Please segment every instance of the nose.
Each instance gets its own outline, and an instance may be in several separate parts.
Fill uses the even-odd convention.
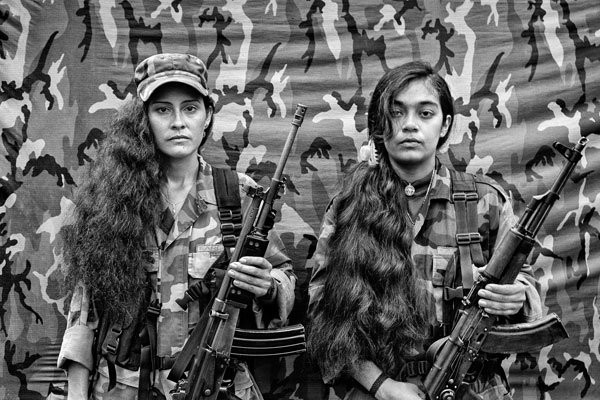
[[[405,131],[409,132],[417,130],[417,118],[414,112],[410,112],[406,113],[405,117],[402,122],[402,130]]]
[[[180,110],[175,110],[173,114],[173,117],[171,123],[172,128],[175,129],[179,130],[184,128],[184,122],[182,116],[182,114]]]

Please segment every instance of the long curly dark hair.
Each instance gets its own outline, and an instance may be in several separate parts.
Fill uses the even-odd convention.
[[[90,166],[82,184],[75,193],[73,223],[64,227],[62,232],[64,240],[63,253],[65,263],[68,267],[65,279],[65,289],[71,292],[77,283],[82,283],[88,288],[93,299],[100,302],[110,314],[119,315],[130,312],[141,299],[147,281],[142,262],[146,235],[154,226],[160,211],[160,153],[156,150],[144,103],[136,97],[121,108],[112,122],[107,136],[101,144],[97,158]]]
[[[392,375],[398,373],[404,357],[425,338],[426,315],[423,290],[418,283],[410,252],[412,238],[411,227],[407,222],[405,201],[402,197],[401,182],[386,159],[382,159],[378,165],[370,166],[365,162],[360,163],[346,176],[336,201],[335,230],[330,238],[325,267],[327,275],[322,299],[312,311],[310,317],[309,351],[327,380],[346,374],[358,360],[370,360]]]
[[[403,64],[385,73],[376,85],[368,109],[368,132],[379,155],[377,164],[360,163],[345,176],[336,204],[335,229],[330,239],[324,268],[327,274],[322,298],[310,313],[309,351],[321,370],[326,382],[349,372],[358,360],[370,360],[394,377],[403,364],[403,358],[414,349],[418,349],[427,335],[428,310],[426,304],[425,288],[419,283],[410,252],[412,241],[412,228],[407,221],[407,205],[399,178],[391,166],[384,142],[394,134],[390,109],[396,96],[414,80],[424,80],[438,95],[444,119],[450,115],[449,132],[454,118],[454,103],[447,83],[426,62],[416,61]],[[445,135],[437,144],[438,150],[449,136]]]
[[[110,124],[107,136],[101,144],[97,158],[91,165],[81,185],[75,193],[73,223],[62,228],[62,235],[64,240],[63,255],[67,270],[64,283],[65,292],[71,293],[77,284],[83,283],[88,289],[93,300],[103,307],[106,313],[115,317],[131,315],[143,300],[146,292],[147,280],[144,265],[146,245],[146,236],[157,224],[161,210],[160,185],[164,174],[162,168],[164,157],[157,148],[150,127],[147,107],[151,99],[146,104],[136,96],[120,108]],[[211,111],[211,118],[204,132],[200,147],[204,144],[211,132],[215,114]],[[199,94],[207,110],[215,111],[215,104],[211,97]],[[178,83],[167,83],[167,85],[181,85]]]

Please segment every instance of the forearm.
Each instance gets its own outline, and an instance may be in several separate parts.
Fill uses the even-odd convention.
[[[89,378],[89,371],[86,367],[81,364],[73,361],[69,363],[67,372],[68,384],[68,399],[79,400],[88,398]]]
[[[381,374],[382,370],[374,363],[371,361],[363,360],[358,362],[350,368],[350,374],[367,392],[371,388],[373,384]]]
[[[397,381],[382,374],[383,371],[374,363],[370,361],[362,360],[357,362],[351,367],[350,374],[361,386],[378,400],[420,400],[426,397],[419,387],[413,383],[403,382]]]

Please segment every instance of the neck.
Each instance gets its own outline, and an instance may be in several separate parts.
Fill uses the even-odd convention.
[[[435,156],[418,164],[400,164],[393,160],[390,160],[392,167],[398,176],[402,179],[408,182],[414,182],[427,176],[434,170],[435,166]]]
[[[186,187],[195,182],[200,159],[195,155],[192,157],[174,160],[173,159],[166,161],[163,165],[164,176],[168,187],[179,188]]]

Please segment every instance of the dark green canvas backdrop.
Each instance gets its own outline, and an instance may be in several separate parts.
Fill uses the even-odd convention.
[[[379,1],[231,0],[225,1],[1,0],[0,9],[0,311],[0,399],[39,399],[46,395],[49,382],[64,380],[64,375],[54,367],[65,323],[65,303],[58,289],[61,278],[61,243],[57,233],[85,166],[95,157],[98,141],[115,109],[135,92],[131,77],[135,63],[156,52],[191,52],[206,60],[218,112],[214,132],[205,151],[208,161],[249,173],[266,186],[287,134],[296,103],[310,107],[286,168],[289,178],[277,225],[300,277],[299,300],[292,320],[302,321],[308,272],[303,268],[314,247],[321,218],[342,173],[355,162],[366,137],[366,106],[375,83],[385,70],[415,58],[430,61],[450,83],[459,115],[448,147],[441,158],[469,171],[481,170],[496,179],[512,197],[519,213],[532,195],[546,191],[563,161],[549,146],[554,140],[573,145],[584,132],[591,140],[574,180],[569,182],[538,237],[533,268],[541,284],[545,309],[562,317],[571,337],[536,354],[513,356],[504,361],[517,399],[594,399],[600,397],[600,331],[598,274],[600,270],[599,215],[600,164],[598,135],[590,132],[593,120],[599,119],[600,59],[600,3],[595,0]],[[259,378],[268,398],[318,399],[323,395],[314,370],[307,369],[302,358],[290,358],[260,369]]]

